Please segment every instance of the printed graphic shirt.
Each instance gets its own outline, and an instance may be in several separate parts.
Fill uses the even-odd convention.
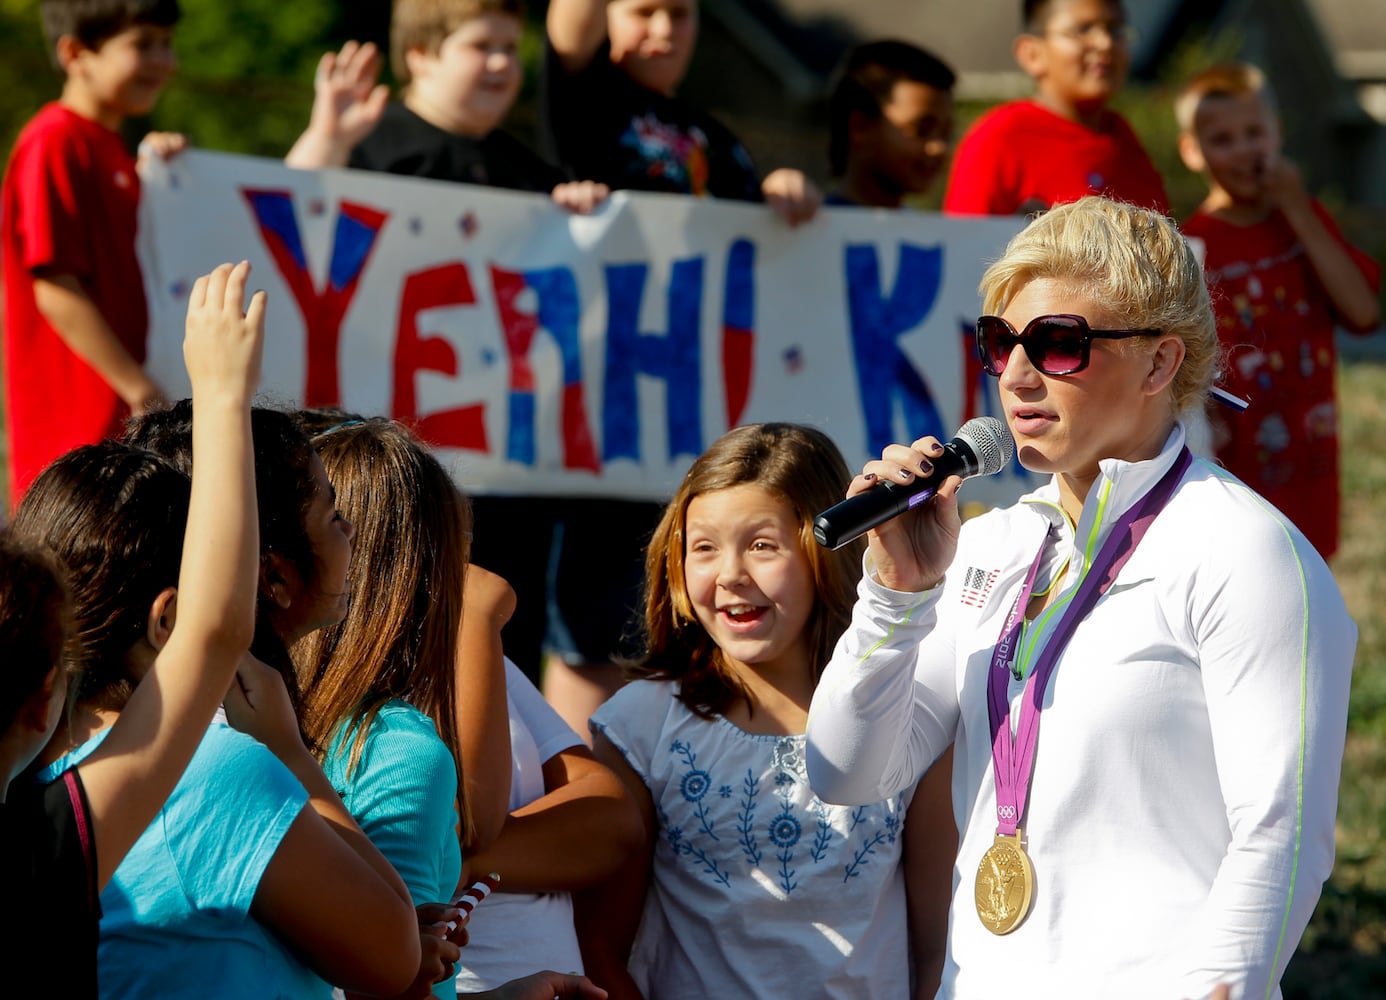
[[[1217,446],[1217,458],[1227,469],[1257,490],[1294,521],[1327,560],[1337,551],[1340,522],[1340,480],[1334,331],[1339,321],[1293,229],[1278,210],[1262,223],[1242,227],[1199,212],[1184,223],[1184,233],[1204,241],[1205,267],[1218,324],[1219,338],[1227,354],[1224,387],[1252,403],[1246,413],[1217,412],[1226,436]],[[1372,284],[1379,286],[1380,268],[1372,259],[1344,241],[1330,215],[1315,200],[1314,211]]]
[[[730,131],[716,119],[679,98],[662,95],[637,84],[610,61],[609,45],[604,45],[580,73],[568,74],[551,48],[546,50],[542,128],[546,152],[577,178],[601,181],[613,188],[688,194],[751,201],[761,201],[759,178],[749,153]]]
[[[718,997],[771,998],[808,995],[856,1000],[908,996],[909,976],[902,860],[904,816],[914,788],[856,808],[826,804],[809,788],[804,768],[804,735],[774,736],[749,734],[722,718],[703,720],[678,701],[676,683],[640,680],[627,685],[593,715],[592,729],[609,739],[649,788],[659,821],[649,895],[630,963],[634,977],[651,1000]]]

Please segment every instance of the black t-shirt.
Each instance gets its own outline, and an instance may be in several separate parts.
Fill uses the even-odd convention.
[[[0,935],[0,967],[8,969],[11,976],[41,983],[43,993],[67,997],[96,997],[98,929],[100,915],[95,848],[88,801],[76,769],[71,769],[46,786],[27,786],[21,781],[13,783],[0,810],[0,886],[5,928]]]
[[[545,161],[515,138],[498,129],[478,140],[443,130],[425,120],[400,103],[392,102],[371,134],[353,149],[348,165],[354,168],[532,192],[547,193],[567,179],[560,170]]]
[[[545,151],[575,177],[603,182],[614,188],[701,195],[748,201],[761,201],[760,182],[749,153],[731,131],[708,114],[677,97],[669,97],[640,86],[610,61],[609,43],[605,43],[580,73],[568,74],[550,46],[545,52],[542,121]]]

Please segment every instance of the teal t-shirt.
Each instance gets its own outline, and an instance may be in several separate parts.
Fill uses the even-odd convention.
[[[210,996],[277,998],[329,997],[332,990],[249,913],[260,879],[288,829],[307,801],[307,792],[289,770],[261,743],[223,724],[213,722],[163,809],[125,857],[102,894],[98,972],[101,998],[145,996],[203,998]],[[108,729],[51,765],[39,777],[45,781],[85,759],[105,738]]]
[[[447,902],[454,898],[462,868],[457,805],[457,773],[453,755],[438,734],[431,719],[404,701],[394,700],[383,705],[370,725],[357,766],[347,773],[356,730],[339,729],[323,763],[324,772],[363,831],[402,877],[416,906],[432,902]],[[455,1000],[456,994],[451,977],[433,987],[439,1000]]]

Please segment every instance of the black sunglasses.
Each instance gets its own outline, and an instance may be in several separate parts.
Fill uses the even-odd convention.
[[[1161,331],[1152,329],[1100,330],[1091,329],[1084,317],[1072,314],[1051,314],[1034,317],[1019,334],[1009,322],[999,316],[982,316],[976,322],[976,347],[984,369],[991,376],[999,376],[1005,371],[1010,356],[1016,344],[1023,344],[1031,364],[1043,374],[1054,376],[1070,375],[1084,370],[1089,364],[1092,339],[1121,339],[1139,336],[1158,335]]]

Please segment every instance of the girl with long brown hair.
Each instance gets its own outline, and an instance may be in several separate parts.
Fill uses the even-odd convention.
[[[790,423],[741,426],[723,435],[693,464],[662,518],[647,556],[646,654],[633,680],[592,716],[595,756],[623,778],[643,813],[645,842],[621,873],[582,897],[577,929],[589,973],[620,998],[782,997],[788,995],[864,998],[910,996],[911,942],[907,934],[906,842],[930,825],[913,817],[933,804],[912,788],[855,809],[826,805],[808,786],[803,753],[808,706],[820,673],[847,622],[860,567],[860,544],[830,552],[813,541],[812,518],[840,498],[850,478],[839,450],[822,431]]]

